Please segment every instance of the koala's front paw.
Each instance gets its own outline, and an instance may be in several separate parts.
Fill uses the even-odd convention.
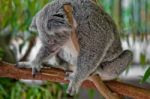
[[[32,75],[35,76],[35,74],[41,70],[42,66],[43,65],[37,64],[35,64],[31,62],[19,62],[15,65],[19,68],[32,68]]]
[[[72,73],[70,76],[69,74],[68,80],[70,81],[69,84],[68,88],[67,89],[67,93],[71,95],[72,96],[78,93],[79,89],[80,85],[81,87],[81,82],[77,80],[77,77],[76,79]]]
[[[16,62],[16,67],[19,68],[31,68],[31,63],[29,62],[18,62],[17,64]]]
[[[32,68],[32,74],[33,78],[36,74],[36,73],[40,72],[40,71],[42,67],[42,65],[33,65]]]

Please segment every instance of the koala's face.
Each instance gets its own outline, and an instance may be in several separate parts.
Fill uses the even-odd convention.
[[[71,27],[67,20],[66,15],[63,9],[63,5],[58,4],[60,3],[52,2],[54,3],[50,3],[46,5],[43,9],[39,11],[33,19],[32,24],[31,22],[30,30],[39,32],[40,33],[46,33],[50,35],[55,33],[54,32],[66,31],[70,30],[71,32]]]

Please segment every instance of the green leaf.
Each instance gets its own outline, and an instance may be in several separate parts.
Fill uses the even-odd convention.
[[[88,91],[89,99],[93,99],[95,94],[95,91],[91,89],[89,90]]]
[[[6,96],[7,96],[7,92],[6,91],[3,87],[4,86],[0,85],[0,94],[2,94]]]
[[[146,63],[146,55],[142,53],[140,55],[140,61],[141,65],[145,65]]]
[[[141,82],[142,82],[142,83],[147,81],[150,77],[150,66],[146,71],[143,78]]]

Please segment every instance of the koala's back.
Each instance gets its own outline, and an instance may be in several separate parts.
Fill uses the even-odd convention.
[[[119,34],[115,24],[110,16],[102,9],[97,5],[89,0],[83,0],[83,2],[78,2],[74,3],[74,8],[75,14],[74,12],[75,19],[77,22],[77,29],[78,37],[80,45],[81,50],[82,50],[82,48],[84,53],[86,49],[92,51],[96,51],[102,48],[99,47],[99,45],[102,45],[106,43],[100,40],[103,40],[99,38],[110,39],[111,39],[111,37],[107,37],[111,35],[114,39],[112,44],[108,50],[103,61],[109,61],[117,57],[122,51],[122,49]]]

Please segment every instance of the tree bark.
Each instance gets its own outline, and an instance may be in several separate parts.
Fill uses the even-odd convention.
[[[6,77],[16,79],[22,79],[39,80],[47,80],[55,82],[68,83],[68,81],[64,80],[65,72],[62,70],[54,68],[43,68],[40,73],[38,73],[33,79],[32,74],[32,70],[30,69],[22,69],[16,68],[14,64],[10,64],[5,62],[0,62],[0,77]],[[136,86],[131,85],[116,81],[106,81],[108,82],[104,82],[112,91],[122,95],[130,97],[136,99],[150,99],[150,89],[146,89],[140,88]],[[96,88],[92,82],[86,80],[83,84],[82,86],[85,88]]]

